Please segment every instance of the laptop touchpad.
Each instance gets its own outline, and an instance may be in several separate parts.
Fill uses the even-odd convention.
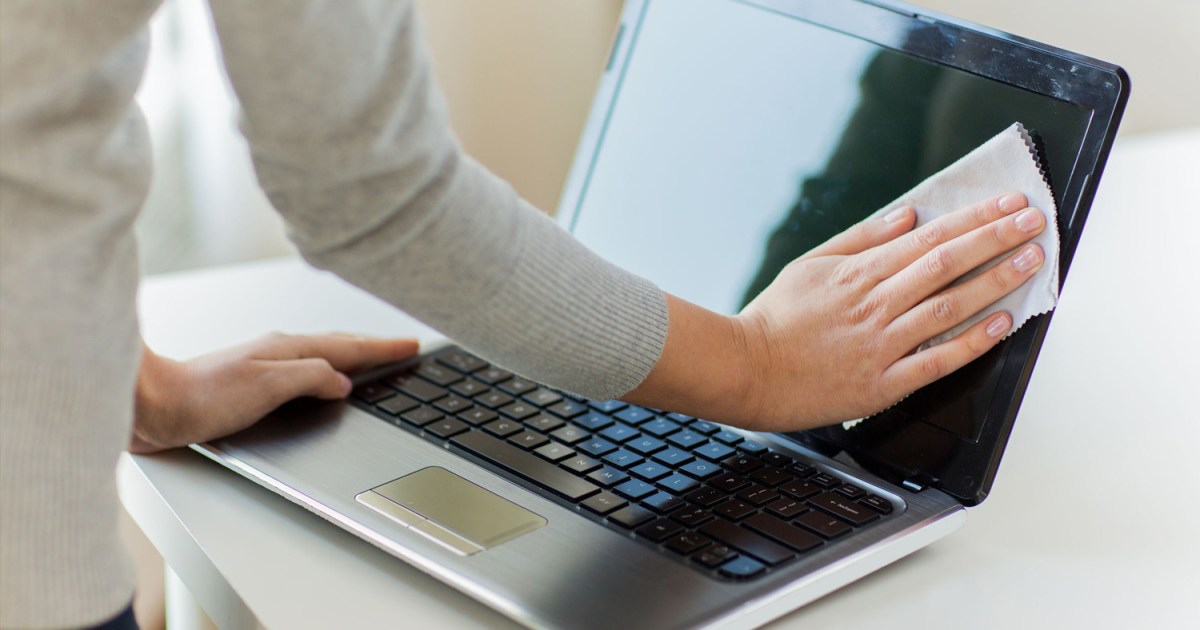
[[[463,555],[469,555],[498,545],[532,531],[546,524],[546,519],[442,468],[428,467],[356,495],[357,501]]]

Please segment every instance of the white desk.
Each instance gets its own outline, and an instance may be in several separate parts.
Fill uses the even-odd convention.
[[[967,527],[948,538],[777,622],[780,627],[846,628],[1181,627],[1200,623],[1200,464],[1200,411],[1186,397],[1200,386],[1200,207],[1195,192],[1200,172],[1200,130],[1124,141],[1113,155],[990,499],[971,512]],[[444,628],[510,625],[504,618],[288,502],[185,450],[158,456],[125,458],[119,474],[126,506],[200,604],[221,626],[287,628],[410,626]],[[148,279],[142,294],[143,329],[149,343],[170,356],[185,357],[275,329],[312,332],[342,330],[373,334],[430,336],[430,332],[373,298],[291,259]]]

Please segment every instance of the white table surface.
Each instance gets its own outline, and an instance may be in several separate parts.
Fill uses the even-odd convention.
[[[1200,386],[1200,207],[1196,191],[1200,172],[1200,129],[1119,141],[1109,165],[990,498],[972,511],[965,529],[776,622],[777,626],[830,628],[1198,627],[1200,616],[1200,413],[1190,397]],[[512,625],[501,616],[281,498],[186,450],[152,457],[126,457],[119,471],[123,501],[171,566],[219,625],[291,628],[402,626],[448,628]],[[368,334],[433,336],[431,332],[370,296],[290,259],[149,278],[140,295],[144,334],[151,346],[180,359],[276,329],[292,332],[350,331]]]

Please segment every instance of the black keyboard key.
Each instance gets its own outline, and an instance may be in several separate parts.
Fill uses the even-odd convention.
[[[535,429],[544,433],[548,433],[560,427],[564,426],[564,421],[556,417],[543,413],[526,419],[522,422],[528,427]]]
[[[598,413],[593,412],[573,419],[572,421],[583,428],[593,431],[598,431],[613,424],[614,421],[608,416]]]
[[[587,407],[582,403],[569,399],[547,407],[547,411],[559,417],[567,419],[574,418],[587,412]]]
[[[651,484],[635,479],[631,479],[613,488],[617,493],[634,500],[638,500],[656,493],[657,489]]]
[[[455,418],[444,418],[433,422],[424,426],[424,430],[444,439],[447,439],[453,436],[464,432],[470,430],[470,425]]]
[[[794,475],[800,478],[807,478],[813,475],[817,472],[817,469],[810,465],[800,462],[796,462],[791,469]]]
[[[645,538],[653,542],[660,542],[679,533],[682,529],[679,525],[667,519],[660,518],[643,526],[636,530],[636,534],[640,537]]]
[[[692,449],[693,453],[712,461],[719,461],[727,457],[735,452],[733,448],[717,442],[711,442]]]
[[[809,504],[845,520],[856,526],[861,526],[880,517],[878,513],[836,493],[827,492],[808,499]]]
[[[422,406],[418,408],[405,413],[401,415],[401,419],[408,423],[418,427],[422,427],[430,423],[443,417],[442,413],[428,406]]]
[[[727,521],[716,520],[698,528],[700,533],[736,549],[772,566],[786,561],[794,557],[794,553],[787,548],[750,531]]]
[[[452,438],[451,444],[464,449],[500,467],[524,478],[570,500],[577,501],[591,495],[599,490],[595,485],[577,477],[573,474],[518,448],[479,431],[471,431]]]
[[[755,484],[739,492],[737,496],[748,503],[757,506],[761,506],[778,498],[780,495],[775,491],[760,485]]]
[[[501,418],[483,426],[484,430],[498,437],[507,437],[520,432],[523,430],[522,426],[515,421],[508,419]]]
[[[663,451],[658,452],[652,456],[653,459],[669,466],[678,466],[694,460],[694,456],[683,450],[671,447]]]
[[[751,558],[742,556],[728,561],[721,565],[717,571],[724,576],[736,579],[747,579],[755,576],[761,573],[765,570],[765,566],[761,563]]]
[[[551,437],[566,444],[573,445],[591,437],[591,435],[578,427],[568,425],[560,428],[550,433]]]
[[[711,541],[702,535],[692,532],[685,532],[672,538],[665,543],[665,547],[669,550],[682,555],[689,555],[711,544]]]
[[[865,491],[861,488],[852,484],[847,483],[840,486],[835,489],[836,492],[851,499],[857,499],[861,497],[865,494]]]
[[[747,440],[747,441],[741,443],[738,448],[747,453],[753,455],[759,455],[764,453],[768,450],[765,445],[755,442]]]
[[[708,510],[696,507],[685,507],[676,511],[669,517],[688,527],[695,527],[707,522],[714,518]]]
[[[741,474],[746,474],[763,467],[764,464],[756,458],[743,453],[739,453],[721,460],[721,463],[724,467]]]
[[[514,396],[520,396],[538,388],[536,383],[520,377],[514,377],[498,385],[500,389]]]
[[[531,403],[540,407],[543,407],[557,403],[563,400],[563,395],[545,388],[539,388],[523,395],[522,398]]]
[[[723,545],[710,545],[692,556],[692,560],[698,564],[711,569],[723,564],[738,557],[738,554],[727,547]]]
[[[476,403],[493,409],[497,409],[513,402],[514,399],[506,394],[496,391],[490,391],[490,392],[477,396],[473,399]]]
[[[767,506],[766,510],[783,518],[790,519],[808,510],[807,506],[800,501],[789,498],[780,498]]]
[[[500,383],[512,378],[512,373],[496,367],[489,367],[473,374],[473,377],[478,379],[488,384],[493,385]]]
[[[581,503],[582,507],[598,514],[603,515],[613,512],[626,506],[629,503],[624,499],[610,492],[603,491]]]
[[[699,480],[704,480],[722,473],[723,471],[719,466],[714,463],[701,460],[696,460],[677,468],[681,471]]]
[[[473,407],[472,403],[466,399],[456,395],[450,395],[435,402],[435,407],[447,414],[454,415],[460,412],[464,411]]]
[[[522,448],[528,450],[534,449],[548,442],[548,438],[541,434],[527,430],[507,438],[512,443]]]
[[[712,478],[707,482],[712,486],[727,493],[731,494],[744,487],[748,486],[750,482],[742,476],[731,473],[725,473]]]
[[[353,397],[362,401],[373,404],[383,400],[395,394],[395,391],[389,387],[378,383],[367,383],[355,387],[352,393]]]
[[[727,445],[735,445],[745,440],[742,436],[732,431],[726,429],[718,432],[710,436],[714,440],[721,442]]]
[[[628,405],[622,401],[616,400],[608,400],[604,401],[592,401],[588,403],[589,406],[606,414],[610,414],[625,408]]]
[[[841,520],[818,511],[810,511],[794,519],[794,523],[802,526],[828,539],[832,539],[850,532],[852,528]]]
[[[517,401],[502,407],[498,410],[501,414],[517,420],[522,420],[530,417],[538,413],[538,409],[534,406],[528,403],[520,401]]]
[[[458,414],[458,418],[475,426],[479,426],[495,420],[498,416],[495,412],[487,409],[477,407]]]
[[[592,458],[582,455],[577,456],[561,463],[561,466],[578,474],[583,475],[595,470],[602,466],[601,462]]]
[[[631,529],[640,525],[656,517],[653,512],[636,505],[630,505],[608,515],[608,519],[613,522],[627,529]]]
[[[422,379],[413,377],[410,375],[398,381],[393,381],[398,385],[398,389],[403,393],[422,402],[429,403],[445,397],[450,393],[446,389]]]
[[[452,386],[451,391],[464,397],[471,398],[489,391],[488,386],[478,381],[472,379],[468,379]]]
[[[666,448],[666,443],[656,438],[647,435],[643,435],[626,443],[625,447],[637,452],[644,456],[648,456],[658,451]]]
[[[826,473],[818,473],[809,479],[810,482],[824,488],[831,488],[834,486],[839,484],[839,480],[835,477]]]
[[[767,487],[775,487],[786,481],[794,479],[791,473],[772,467],[766,467],[755,471],[750,474],[751,479]]]
[[[720,504],[713,509],[713,513],[733,521],[738,521],[756,512],[756,507],[738,499],[733,499]]]
[[[650,461],[646,461],[630,469],[629,472],[638,477],[650,481],[655,481],[671,473],[673,471],[664,465]]]
[[[659,492],[655,494],[642,499],[641,503],[645,507],[660,514],[666,514],[682,507],[687,504],[683,500],[668,493],[664,492]]]
[[[682,448],[691,449],[707,442],[708,440],[704,435],[688,429],[674,434],[668,437],[668,441]]]
[[[768,514],[758,514],[749,518],[744,522],[744,526],[785,545],[798,552],[806,552],[819,546],[823,543],[822,539],[811,533]]]
[[[538,455],[552,462],[559,462],[575,456],[575,451],[567,446],[555,442],[551,442],[538,447],[534,452]]]
[[[820,493],[822,491],[820,487],[814,484],[805,481],[793,480],[778,487],[777,490],[782,493],[798,500],[803,500]]]
[[[588,474],[587,478],[604,488],[610,488],[624,482],[629,478],[628,474],[610,466],[605,466]]]
[[[615,467],[622,469],[626,469],[643,462],[643,457],[625,449],[619,449],[603,456],[602,459]]]
[[[640,425],[640,429],[644,432],[659,438],[672,434],[680,429],[680,425],[664,418],[657,418],[653,420]]]
[[[793,464],[795,460],[789,456],[778,452],[770,452],[759,456],[766,463],[781,468],[787,468]]]
[[[456,371],[435,363],[430,362],[421,366],[416,372],[421,377],[439,386],[446,387],[463,380],[463,376]]]
[[[635,425],[651,419],[655,417],[653,413],[640,407],[634,406],[630,406],[614,414],[614,417],[629,424]]]
[[[892,504],[884,498],[874,494],[869,494],[859,502],[883,514],[890,514],[893,510]]]
[[[701,487],[687,493],[686,498],[690,501],[702,507],[710,507],[719,503],[726,498],[726,494],[713,488]]]
[[[616,423],[601,431],[599,434],[616,443],[622,443],[632,439],[640,435],[636,429],[624,424]]]
[[[385,399],[377,403],[377,407],[390,414],[395,416],[411,410],[419,406],[419,402],[407,396],[399,394]]]
[[[686,493],[697,486],[697,482],[690,477],[678,473],[674,473],[657,481],[657,485],[662,488],[677,495]]]
[[[617,446],[606,440],[596,437],[580,443],[576,445],[577,450],[583,451],[595,457],[600,457],[617,449]]]
[[[462,373],[467,374],[480,370],[488,366],[487,362],[481,359],[463,351],[455,349],[439,354],[437,358],[438,362],[454,369]]]

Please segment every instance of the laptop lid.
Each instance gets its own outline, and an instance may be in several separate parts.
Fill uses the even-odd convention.
[[[658,283],[663,289],[718,312],[735,314],[789,261],[861,219],[1012,124],[1020,121],[1034,134],[1058,208],[1062,275],[1065,279],[1128,93],[1128,76],[1116,66],[995,31],[899,5],[850,0],[632,0],[627,3],[617,39],[559,208],[560,220],[597,253]],[[1049,314],[1035,318],[976,362],[855,427],[840,425],[788,435],[791,439],[859,465],[900,485],[940,488],[970,506],[983,500],[989,491],[1050,320]]]

